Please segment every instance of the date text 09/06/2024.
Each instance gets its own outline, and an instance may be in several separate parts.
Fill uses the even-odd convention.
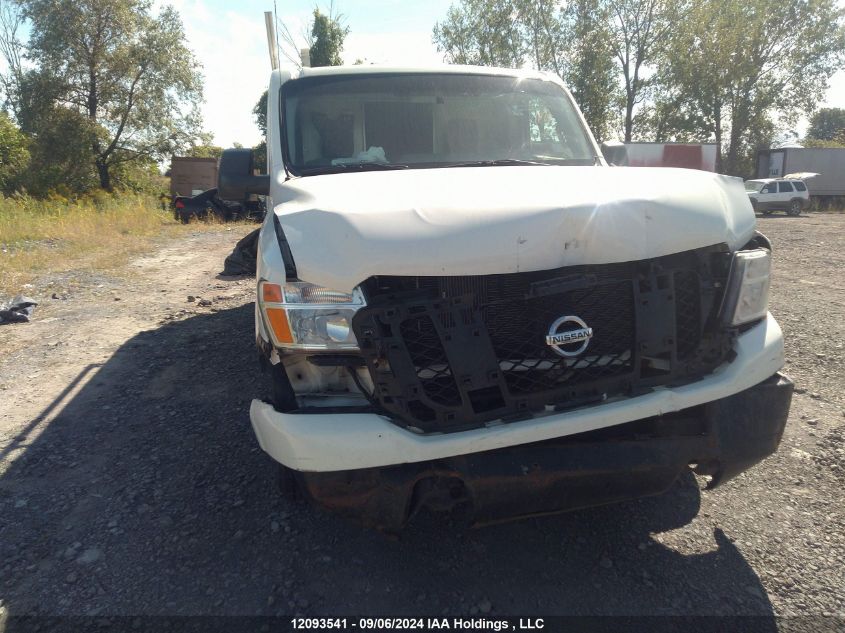
[[[357,619],[343,618],[310,618],[300,617],[290,619],[291,630],[348,630],[352,629],[367,630],[410,630],[423,631],[446,630],[477,631],[540,630],[544,629],[544,620],[540,618],[498,619],[476,618],[361,618]]]

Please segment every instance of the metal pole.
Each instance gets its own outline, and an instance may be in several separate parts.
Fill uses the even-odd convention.
[[[272,70],[275,70],[279,68],[279,61],[277,51],[274,20],[272,12],[266,11],[264,14],[270,60]]]

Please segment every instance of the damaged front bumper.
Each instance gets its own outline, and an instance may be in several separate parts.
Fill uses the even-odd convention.
[[[697,382],[674,387],[660,387],[649,393],[521,421],[450,433],[416,434],[375,413],[282,413],[260,400],[252,401],[251,420],[261,448],[294,472],[308,495],[318,502],[386,530],[397,530],[421,505],[469,504],[476,524],[503,518],[567,510],[662,492],[691,464],[698,464],[697,471],[712,476],[714,485],[742,471],[776,450],[788,413],[793,384],[777,373],[783,365],[783,336],[771,315],[736,338],[733,360]]]
[[[490,423],[484,427],[458,432],[417,434],[376,413],[328,412],[282,413],[266,402],[253,400],[250,412],[253,428],[261,448],[277,461],[293,470],[308,472],[329,472],[386,466],[434,460],[549,440],[679,411],[734,395],[763,381],[780,370],[784,363],[782,331],[770,314],[767,319],[737,337],[734,348],[735,358],[701,380],[675,387],[659,387],[648,393],[535,417],[511,423]]]
[[[398,531],[419,508],[445,509],[463,507],[475,525],[540,514],[553,513],[621,501],[664,492],[693,463],[697,473],[711,476],[710,488],[742,472],[777,450],[789,412],[793,386],[786,377],[776,374],[757,385],[732,396],[697,407],[595,431],[525,445],[431,461],[380,468],[361,469],[342,472],[296,473],[303,490],[317,503],[373,527],[391,532]]]

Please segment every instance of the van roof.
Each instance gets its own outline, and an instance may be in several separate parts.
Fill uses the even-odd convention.
[[[453,65],[449,64],[415,67],[409,67],[370,65],[359,65],[332,66],[322,67],[304,67],[297,73],[292,73],[292,78],[318,76],[352,75],[361,74],[428,74],[432,73],[445,74],[463,74],[509,76],[521,78],[539,79],[548,80],[553,78],[558,79],[555,74],[528,69],[512,69],[464,65]]]

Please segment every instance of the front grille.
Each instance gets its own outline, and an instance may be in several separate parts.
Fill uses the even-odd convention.
[[[634,317],[633,293],[630,281],[612,281],[587,288],[566,293],[493,305],[483,309],[484,321],[510,393],[527,394],[554,390],[564,385],[571,386],[608,377],[628,374],[633,369]],[[584,353],[576,358],[564,358],[552,352],[544,340],[550,326],[559,316],[576,315],[592,327],[596,335]],[[526,333],[541,333],[543,336],[526,336]]]
[[[633,395],[659,386],[693,380],[710,372],[725,359],[730,348],[729,334],[719,329],[716,318],[730,262],[726,246],[717,246],[644,261],[497,275],[449,277],[373,277],[361,284],[368,304],[355,315],[352,325],[374,382],[374,399],[393,420],[426,432],[462,430],[494,420],[510,421],[623,395]],[[582,353],[565,357],[556,353],[545,341],[554,320],[567,316],[579,317],[594,333]],[[578,344],[563,347],[573,351]]]
[[[675,315],[678,357],[684,359],[693,354],[698,346],[701,329],[701,294],[699,284],[699,277],[697,271],[685,270],[675,273],[674,277],[675,299]]]
[[[400,328],[402,336],[406,342],[408,353],[416,369],[416,373],[426,394],[432,401],[442,405],[453,406],[460,404],[460,393],[454,380],[445,351],[430,316],[424,316],[417,318],[411,318],[402,322]]]

